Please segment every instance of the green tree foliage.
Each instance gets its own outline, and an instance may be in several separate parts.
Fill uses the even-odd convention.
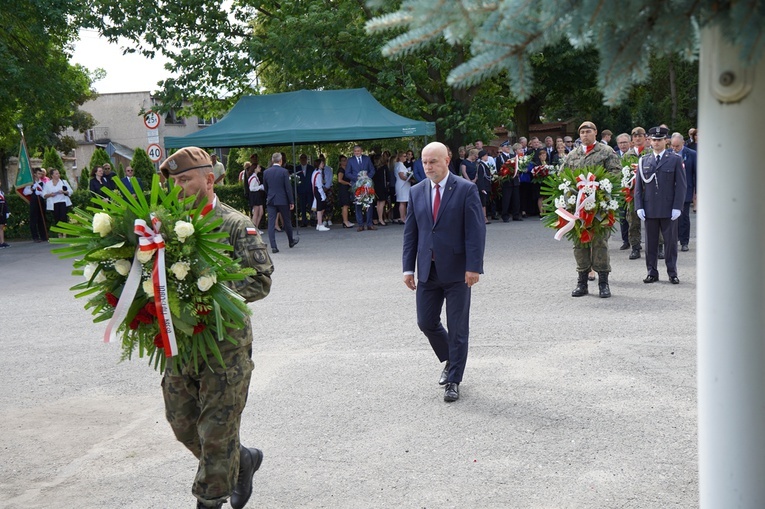
[[[240,150],[236,148],[231,148],[228,153],[227,160],[227,166],[226,170],[225,183],[230,185],[238,183],[238,177],[243,168],[243,161],[240,161]]]
[[[50,176],[51,169],[58,169],[60,173],[60,177],[63,179],[66,179],[66,174],[63,160],[57,150],[53,147],[47,147],[44,152],[42,167],[46,169]]]
[[[89,189],[89,183],[93,170],[98,166],[102,166],[107,163],[111,163],[111,160],[107,152],[103,148],[97,147],[94,152],[87,167],[83,168],[78,183],[78,189]]]
[[[125,175],[125,171],[123,163],[120,161],[117,168],[117,173],[119,177],[119,178],[123,178]]]
[[[146,151],[141,148],[135,148],[134,155],[130,165],[134,171],[134,176],[140,179],[147,184],[151,182],[153,177],[156,172],[154,164],[151,161]]]
[[[81,131],[93,126],[92,116],[78,110],[77,106],[92,96],[91,88],[92,78],[86,69],[69,63],[70,44],[77,37],[78,25],[75,19],[87,10],[86,2],[66,0],[50,0],[42,2],[0,0],[0,110],[0,161],[4,162],[8,151],[16,151],[19,144],[17,124],[22,123],[29,147],[66,145],[59,135],[67,126]]]

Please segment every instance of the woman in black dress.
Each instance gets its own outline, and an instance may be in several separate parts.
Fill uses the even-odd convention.
[[[340,154],[339,161],[337,178],[338,182],[338,200],[341,206],[341,212],[342,216],[343,228],[350,228],[354,226],[354,223],[350,223],[348,219],[348,213],[351,203],[350,182],[345,177],[345,175],[347,160],[346,156]]]
[[[91,172],[91,177],[89,184],[89,190],[103,198],[108,199],[108,198],[102,189],[106,186],[108,189],[108,179],[105,178],[103,168],[100,166],[96,166]]]
[[[385,209],[388,199],[387,192],[388,188],[387,171],[387,160],[380,155],[373,156],[373,163],[375,167],[375,173],[372,180],[376,196],[376,205],[377,221],[373,223],[382,226],[387,226],[384,220]]]

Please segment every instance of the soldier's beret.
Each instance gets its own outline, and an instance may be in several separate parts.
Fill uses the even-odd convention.
[[[206,168],[212,169],[212,162],[209,155],[203,150],[197,147],[186,147],[179,150],[166,159],[160,166],[160,170],[163,176],[167,178],[171,175],[177,175],[193,169]]]
[[[653,127],[649,129],[648,136],[652,139],[657,139],[655,140],[664,139],[668,137],[669,132],[667,128],[661,127]]]
[[[595,124],[590,121],[585,121],[579,126],[578,131],[578,132],[582,130],[583,129],[591,129],[597,131]]]

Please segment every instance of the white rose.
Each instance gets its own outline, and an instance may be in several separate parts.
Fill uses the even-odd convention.
[[[126,276],[129,274],[131,267],[131,263],[130,261],[123,259],[115,261],[114,266],[115,270],[122,276]]]
[[[101,237],[105,237],[112,230],[111,219],[109,215],[105,213],[96,213],[93,218],[93,222],[92,227],[94,233],[98,233]]]
[[[203,276],[199,278],[197,282],[197,286],[199,290],[204,292],[210,289],[218,280],[214,274],[210,276]]]
[[[153,249],[149,251],[145,251],[139,250],[137,256],[137,257],[140,263],[144,264],[148,262],[152,257],[157,249]]]
[[[194,233],[194,227],[191,223],[183,221],[176,222],[174,230],[180,242],[184,243],[186,239]]]
[[[150,279],[148,279],[144,281],[143,280],[142,287],[147,296],[152,297],[154,296],[154,292],[153,281]]]
[[[95,277],[93,280],[94,283],[101,283],[106,281],[107,279],[103,271],[100,271]]]
[[[86,280],[90,280],[95,272],[98,266],[94,263],[88,263],[83,269],[83,275]]]
[[[187,275],[190,269],[190,265],[185,262],[175,262],[170,268],[175,277],[179,280],[183,280]]]

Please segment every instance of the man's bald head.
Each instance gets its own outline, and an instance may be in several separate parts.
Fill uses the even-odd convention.
[[[439,182],[448,175],[449,169],[448,165],[450,160],[448,153],[447,147],[443,144],[439,142],[432,142],[422,149],[421,157],[425,173],[428,178],[434,182]]]

